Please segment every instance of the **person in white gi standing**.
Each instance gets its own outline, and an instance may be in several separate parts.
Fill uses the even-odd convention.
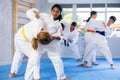
[[[39,14],[40,16],[40,20],[41,18],[44,23],[44,29],[46,30],[53,36],[59,40],[60,36],[59,38],[60,34],[61,36],[60,31],[61,25],[59,21],[61,20],[61,13],[62,9],[59,5],[55,4],[52,8],[51,11],[52,15],[50,15],[45,13],[41,13]],[[60,57],[59,50],[58,49],[59,41],[55,42],[53,42],[53,44],[49,46],[50,45],[46,46],[45,52],[46,50],[48,55],[48,56],[52,62],[54,66],[57,76],[57,80],[69,80],[64,73],[64,69],[61,58]],[[54,27],[52,23],[54,23],[55,26]],[[52,19],[49,19],[50,18]]]
[[[112,57],[110,49],[109,49],[107,41],[105,35],[105,29],[106,27],[104,22],[102,21],[98,21],[93,18],[93,16],[96,16],[97,14],[97,12],[96,11],[92,11],[91,14],[91,15],[88,19],[86,24],[87,28],[85,36],[86,43],[86,47],[83,61],[83,64],[78,65],[80,66],[83,65],[85,67],[89,67],[87,64],[89,60],[90,62],[91,56],[91,52],[97,48],[102,52],[110,65],[112,69],[114,69]]]
[[[15,52],[12,64],[11,69],[9,76],[10,78],[18,76],[18,74],[17,74],[22,62],[22,60],[25,55],[26,54],[18,53],[17,55],[17,49],[16,52]],[[35,26],[35,28],[34,28],[33,29],[33,31],[36,29],[37,32],[37,28],[38,26],[38,30],[39,32],[39,28],[40,26],[42,30],[43,24],[43,23],[39,18],[38,16],[38,18],[34,16],[36,16],[36,13],[40,12],[38,10],[34,8],[35,9],[30,9],[33,10],[31,11],[35,13],[33,13],[32,13],[28,11],[27,10],[27,15],[31,21],[32,22],[30,22],[27,24],[25,24],[29,27],[30,26],[32,26],[32,27],[30,27],[32,30],[32,28],[33,27]],[[23,32],[21,33],[20,30],[19,30],[16,35],[16,37],[19,33],[20,34],[25,33]],[[21,28],[20,28],[21,30],[23,29]],[[30,30],[29,29],[29,31],[30,31]],[[32,32],[31,31],[31,33],[32,33]],[[35,34],[36,33],[34,33],[34,34]],[[16,42],[15,43],[16,45]],[[19,54],[19,55],[18,56],[18,54]]]
[[[52,41],[52,38],[51,38],[49,33],[47,31],[43,30],[40,30],[43,28],[43,24],[41,20],[40,19],[36,19],[36,20],[31,21],[23,26],[19,29],[15,36],[15,45],[16,49],[12,64],[11,68],[11,72],[9,76],[9,77],[13,77],[17,76],[17,73],[22,62],[22,59],[25,54],[28,58],[28,62],[31,61],[30,63],[33,63],[29,65],[31,66],[35,66],[36,64],[36,60],[40,60],[39,59],[39,54],[37,50],[34,50],[34,48],[32,42],[34,38],[39,42],[43,41],[44,40],[46,40],[46,42],[49,41],[48,43],[50,43],[50,38]],[[31,73],[31,71],[35,72],[36,73],[35,70],[29,69],[30,70],[26,70],[26,73]],[[36,76],[39,74],[34,74],[33,75],[35,80],[38,80]],[[29,77],[28,74],[27,75],[25,74],[25,77]],[[44,35],[45,32],[46,35],[46,32],[48,36],[45,35]],[[45,37],[47,37],[47,38],[44,39],[44,38]],[[36,59],[35,61],[34,59],[35,57]],[[27,80],[29,79],[30,80],[29,78]]]
[[[61,62],[58,55],[58,57],[55,57],[56,55],[54,54],[55,56],[54,56],[54,59],[52,59],[52,61],[56,68],[56,66],[59,66],[57,65],[58,64],[61,65],[60,67],[57,68],[56,70],[58,71],[57,69],[59,68],[59,70],[60,70],[59,73],[57,75],[61,74],[62,76],[58,76],[63,78],[64,77],[65,79],[64,80],[69,80],[67,78],[65,78],[66,76],[64,75],[64,69],[63,70],[60,70],[61,69],[64,67],[61,65]],[[36,20],[36,18],[33,18],[37,16],[37,18],[39,18],[39,16],[37,15],[36,14],[34,15],[34,13],[37,13],[38,14],[37,10],[36,9],[31,9],[31,11],[26,11],[29,12],[30,14],[27,14],[27,16],[31,16],[29,17],[31,20]],[[22,63],[22,57],[23,57],[23,55],[21,55],[22,56],[21,58],[18,58],[18,63],[16,68],[14,68],[14,70],[17,68],[17,71],[12,73],[12,71],[11,72],[12,74],[10,74],[10,77],[15,77],[17,74],[16,74],[18,70],[18,68],[20,67],[20,65],[18,65]],[[27,74],[25,74],[25,80],[28,80],[28,79],[31,80],[33,76],[32,75],[29,75],[30,73],[28,74],[27,72],[31,72],[29,70],[31,70],[31,68],[28,68],[28,67],[30,67],[31,65],[28,66],[26,72]],[[36,74],[37,76],[36,77],[37,77],[36,80],[39,80],[40,77],[39,77],[39,67],[38,68],[36,68],[37,74]],[[52,27],[55,27],[52,25],[53,22],[49,22],[49,23],[47,23],[47,24],[50,28],[48,30],[50,30],[51,28],[53,29]],[[49,18],[48,17],[46,18],[48,21],[51,21],[51,20],[49,20],[50,17]],[[51,55],[51,59],[53,57],[53,54],[50,54]],[[57,58],[56,62],[54,61],[55,58]],[[55,31],[55,30],[51,30],[51,31]],[[37,61],[37,57],[35,61]],[[57,62],[57,64],[56,65],[54,63],[56,63]],[[32,14],[30,12],[32,11]],[[30,61],[27,62],[30,63]],[[13,70],[13,68],[10,69]],[[56,37],[53,37],[56,38]],[[60,61],[60,64],[59,61]],[[61,71],[61,73],[60,72]],[[62,77],[62,76],[64,76]],[[35,12],[36,11],[36,12]],[[48,19],[47,19],[48,18]],[[50,23],[50,24],[49,24]],[[32,25],[31,25],[32,26]],[[52,27],[51,27],[52,26]],[[55,33],[54,33],[55,34]],[[50,47],[50,46],[49,46]],[[57,53],[56,54],[57,54]],[[33,58],[33,57],[32,57]],[[38,59],[39,60],[39,59]],[[32,62],[32,61],[31,61]],[[58,62],[57,61],[58,61]],[[63,71],[63,72],[62,72]],[[27,76],[27,77],[26,77]],[[35,78],[34,79],[35,79]]]
[[[73,52],[74,58],[78,61],[80,61],[81,56],[80,55],[78,45],[76,44],[79,39],[79,34],[77,30],[77,23],[75,22],[70,23],[72,24],[64,23],[65,29],[64,27],[63,34],[64,44],[66,47],[70,47],[70,48]],[[62,40],[62,42],[63,42],[63,41]]]
[[[93,66],[97,66],[98,64],[96,61],[96,50],[93,50],[91,53],[91,61]],[[92,15],[91,19],[92,18],[96,19],[97,16],[97,13],[95,13],[96,15]],[[85,26],[85,30],[87,30],[87,26]],[[82,22],[87,22],[87,20],[85,20]],[[84,38],[86,38],[85,36]],[[84,55],[84,54],[83,53],[83,55]],[[86,67],[87,67],[87,66],[86,65]]]

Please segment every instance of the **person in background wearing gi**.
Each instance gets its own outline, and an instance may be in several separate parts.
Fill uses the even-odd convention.
[[[79,39],[79,34],[77,28],[77,23],[75,22],[70,23],[72,24],[66,23],[64,23],[65,29],[64,27],[63,34],[63,39],[62,43],[63,41],[65,46],[70,48],[73,52],[73,55],[76,60],[77,61],[81,61],[80,58],[81,58],[79,50],[78,45],[76,44]]]
[[[92,11],[90,16],[87,21],[86,25],[87,27],[85,37],[86,42],[86,46],[83,62],[83,64],[78,65],[80,66],[89,67],[87,64],[89,60],[90,62],[91,56],[92,51],[97,49],[98,48],[101,53],[103,53],[105,57],[110,65],[111,69],[115,69],[114,68],[111,52],[110,49],[109,49],[107,41],[105,35],[106,26],[104,22],[102,21],[95,20],[94,17],[95,15],[96,17],[97,13],[96,11]]]

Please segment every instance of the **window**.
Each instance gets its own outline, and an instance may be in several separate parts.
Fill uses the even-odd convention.
[[[72,10],[73,12],[72,8],[72,4],[60,4],[63,9],[62,14],[63,18],[61,22],[65,23],[68,22],[66,23],[71,23],[72,21],[72,15],[73,17]]]
[[[77,16],[79,16],[80,20],[81,25],[85,19],[86,21],[90,15],[89,16],[89,12],[77,12]]]
[[[85,27],[85,23],[84,20],[85,20],[89,19],[87,18],[90,17],[90,10],[91,12],[90,4],[78,4],[77,7],[77,18],[79,18],[79,22],[78,29],[80,36],[84,36],[85,32],[84,25]]]
[[[75,18],[76,16],[76,21],[78,24],[78,28],[80,31],[81,29],[82,31],[83,29],[82,34],[84,31],[83,27],[84,28],[85,23],[83,21],[87,19],[88,19],[89,15],[90,17],[90,12],[93,11],[93,10],[98,12],[97,16],[97,20],[101,20],[107,22],[107,20],[108,20],[110,16],[114,16],[118,19],[117,20],[114,25],[111,26],[117,26],[115,27],[120,28],[120,16],[119,18],[120,12],[120,4],[118,3],[119,4],[115,4],[111,3],[113,4],[76,4],[77,6],[76,10],[74,10],[73,9],[73,5],[71,4],[66,4],[62,5],[63,7],[63,20],[61,21],[66,22],[67,22],[71,23],[73,20],[73,15],[74,17],[73,12],[74,11],[76,12]]]
[[[111,7],[107,8],[108,13],[109,12],[111,11],[114,12],[112,11],[116,12],[120,12],[120,7]]]
[[[101,12],[100,14],[98,11],[96,20],[100,20],[105,21],[105,12]]]
[[[90,11],[90,8],[77,8],[77,12],[86,12]]]
[[[61,22],[66,23],[71,23],[72,21],[73,14],[72,13],[72,8],[63,8],[63,10],[62,14],[63,18]]]

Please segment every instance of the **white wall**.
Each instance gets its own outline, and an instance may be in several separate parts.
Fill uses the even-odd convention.
[[[0,0],[0,65],[5,64],[7,64],[11,62],[13,50],[13,21],[12,23],[13,17],[13,7],[12,0]]]
[[[108,44],[111,50],[112,54],[113,57],[116,58],[120,58],[120,37],[116,38],[116,37],[112,38],[108,38]]]
[[[36,6],[36,8],[40,10],[40,12],[45,12],[50,13],[51,12],[51,8],[53,4],[52,3],[48,3],[48,0],[35,0]]]

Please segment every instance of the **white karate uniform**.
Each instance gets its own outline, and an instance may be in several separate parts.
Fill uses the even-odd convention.
[[[105,29],[106,35],[105,33],[106,38],[111,37],[111,35],[114,30],[112,27],[106,25],[106,31]]]
[[[66,75],[64,73],[64,69],[62,61],[60,57],[60,55],[58,49],[59,41],[57,40],[52,41],[49,45],[45,45],[39,44],[39,50],[38,48],[39,53],[43,53],[43,52],[47,51],[48,56],[53,64],[54,67],[57,75],[57,80],[62,80],[66,78]],[[40,13],[40,20],[41,18],[44,23],[44,27],[43,27],[46,31],[47,29],[49,33],[53,36],[60,36],[60,32],[59,31],[61,27],[61,25],[59,21],[58,20],[54,21],[52,16],[46,13]],[[33,66],[32,69],[33,69],[39,70],[40,68],[40,64],[39,60],[37,61],[37,65],[34,69]],[[32,67],[28,67],[28,70],[31,69],[31,68]],[[38,56],[40,57],[43,55],[41,54]],[[33,73],[31,72],[32,73],[28,75],[30,75]],[[36,60],[36,58],[33,59]],[[29,66],[29,62],[28,64],[28,66]],[[28,61],[30,62],[32,61]]]
[[[96,62],[96,50],[91,51],[90,55],[91,54],[90,57],[91,57],[91,60],[92,62]],[[86,28],[90,26],[85,26],[85,30],[89,29],[89,28]],[[87,36],[83,38],[86,38]],[[86,43],[85,44],[86,45]],[[85,40],[86,40],[86,39]],[[84,60],[84,59],[83,59]]]
[[[73,53],[75,59],[80,59],[81,57],[79,51],[78,45],[76,44],[79,38],[79,34],[77,30],[77,28],[75,28],[71,33],[70,31],[70,27],[71,25],[67,23],[64,23],[65,27],[64,31],[63,32],[63,37],[66,41],[67,40],[69,39],[73,41],[71,44],[69,41],[69,45],[70,49],[74,52]]]
[[[85,36],[86,46],[85,53],[83,61],[89,61],[90,60],[92,55],[91,54],[94,49],[95,51],[97,47],[101,52],[102,53],[103,53],[105,57],[109,63],[109,64],[113,64],[113,62],[111,52],[108,46],[108,44],[105,36],[102,35],[98,33],[88,32],[86,32]],[[93,19],[89,19],[91,20],[87,23],[86,24],[87,27],[85,28],[90,29],[96,31],[105,31],[105,26],[103,25],[103,21],[98,21]]]
[[[26,16],[31,20],[35,20],[36,19],[35,14],[35,12],[39,13],[39,10],[35,8],[33,8],[31,9],[26,11]]]
[[[64,67],[60,56],[59,49],[60,41],[59,40],[55,40],[54,43],[54,45],[50,46],[49,45],[49,50],[47,47],[47,52],[48,56],[52,62],[54,66],[57,76],[57,80],[62,80],[66,78],[66,75],[64,73]],[[59,21],[57,20],[54,21],[52,15],[51,15],[44,13],[40,13],[41,18],[45,24],[44,25],[45,30],[49,30],[47,31],[53,36],[59,36],[59,38],[61,34],[60,33],[61,25]],[[49,18],[51,19],[48,19]]]
[[[91,53],[92,57],[91,55],[91,60],[92,62],[96,62],[96,50],[93,50]]]
[[[113,30],[111,27],[106,26],[105,31],[105,36],[106,38],[109,37]],[[96,62],[96,50],[93,50],[91,53],[91,60],[92,62]],[[86,27],[88,26],[85,26],[86,30],[88,29]]]
[[[28,58],[28,62],[31,61],[30,64],[31,62],[30,66],[34,66],[36,65],[37,56],[39,55],[37,50],[36,52],[33,48],[31,43],[32,39],[33,38],[35,37],[36,38],[38,33],[39,33],[41,29],[43,26],[43,24],[41,20],[39,19],[35,19],[37,20],[34,20],[28,23],[19,29],[15,36],[15,40],[14,41],[16,49],[13,60],[11,68],[11,73],[16,73],[16,75],[18,71],[22,62],[22,58],[23,58],[25,54]],[[34,70],[30,69],[28,70],[27,68],[26,73],[31,74],[29,73]],[[29,76],[25,74],[25,77],[27,77],[27,79],[24,80],[32,80],[28,78],[31,76]],[[37,78],[40,76],[36,74],[34,74],[34,77],[38,76]],[[35,59],[36,57],[36,59],[36,60],[33,60],[34,57]],[[26,35],[27,39],[25,37]]]

